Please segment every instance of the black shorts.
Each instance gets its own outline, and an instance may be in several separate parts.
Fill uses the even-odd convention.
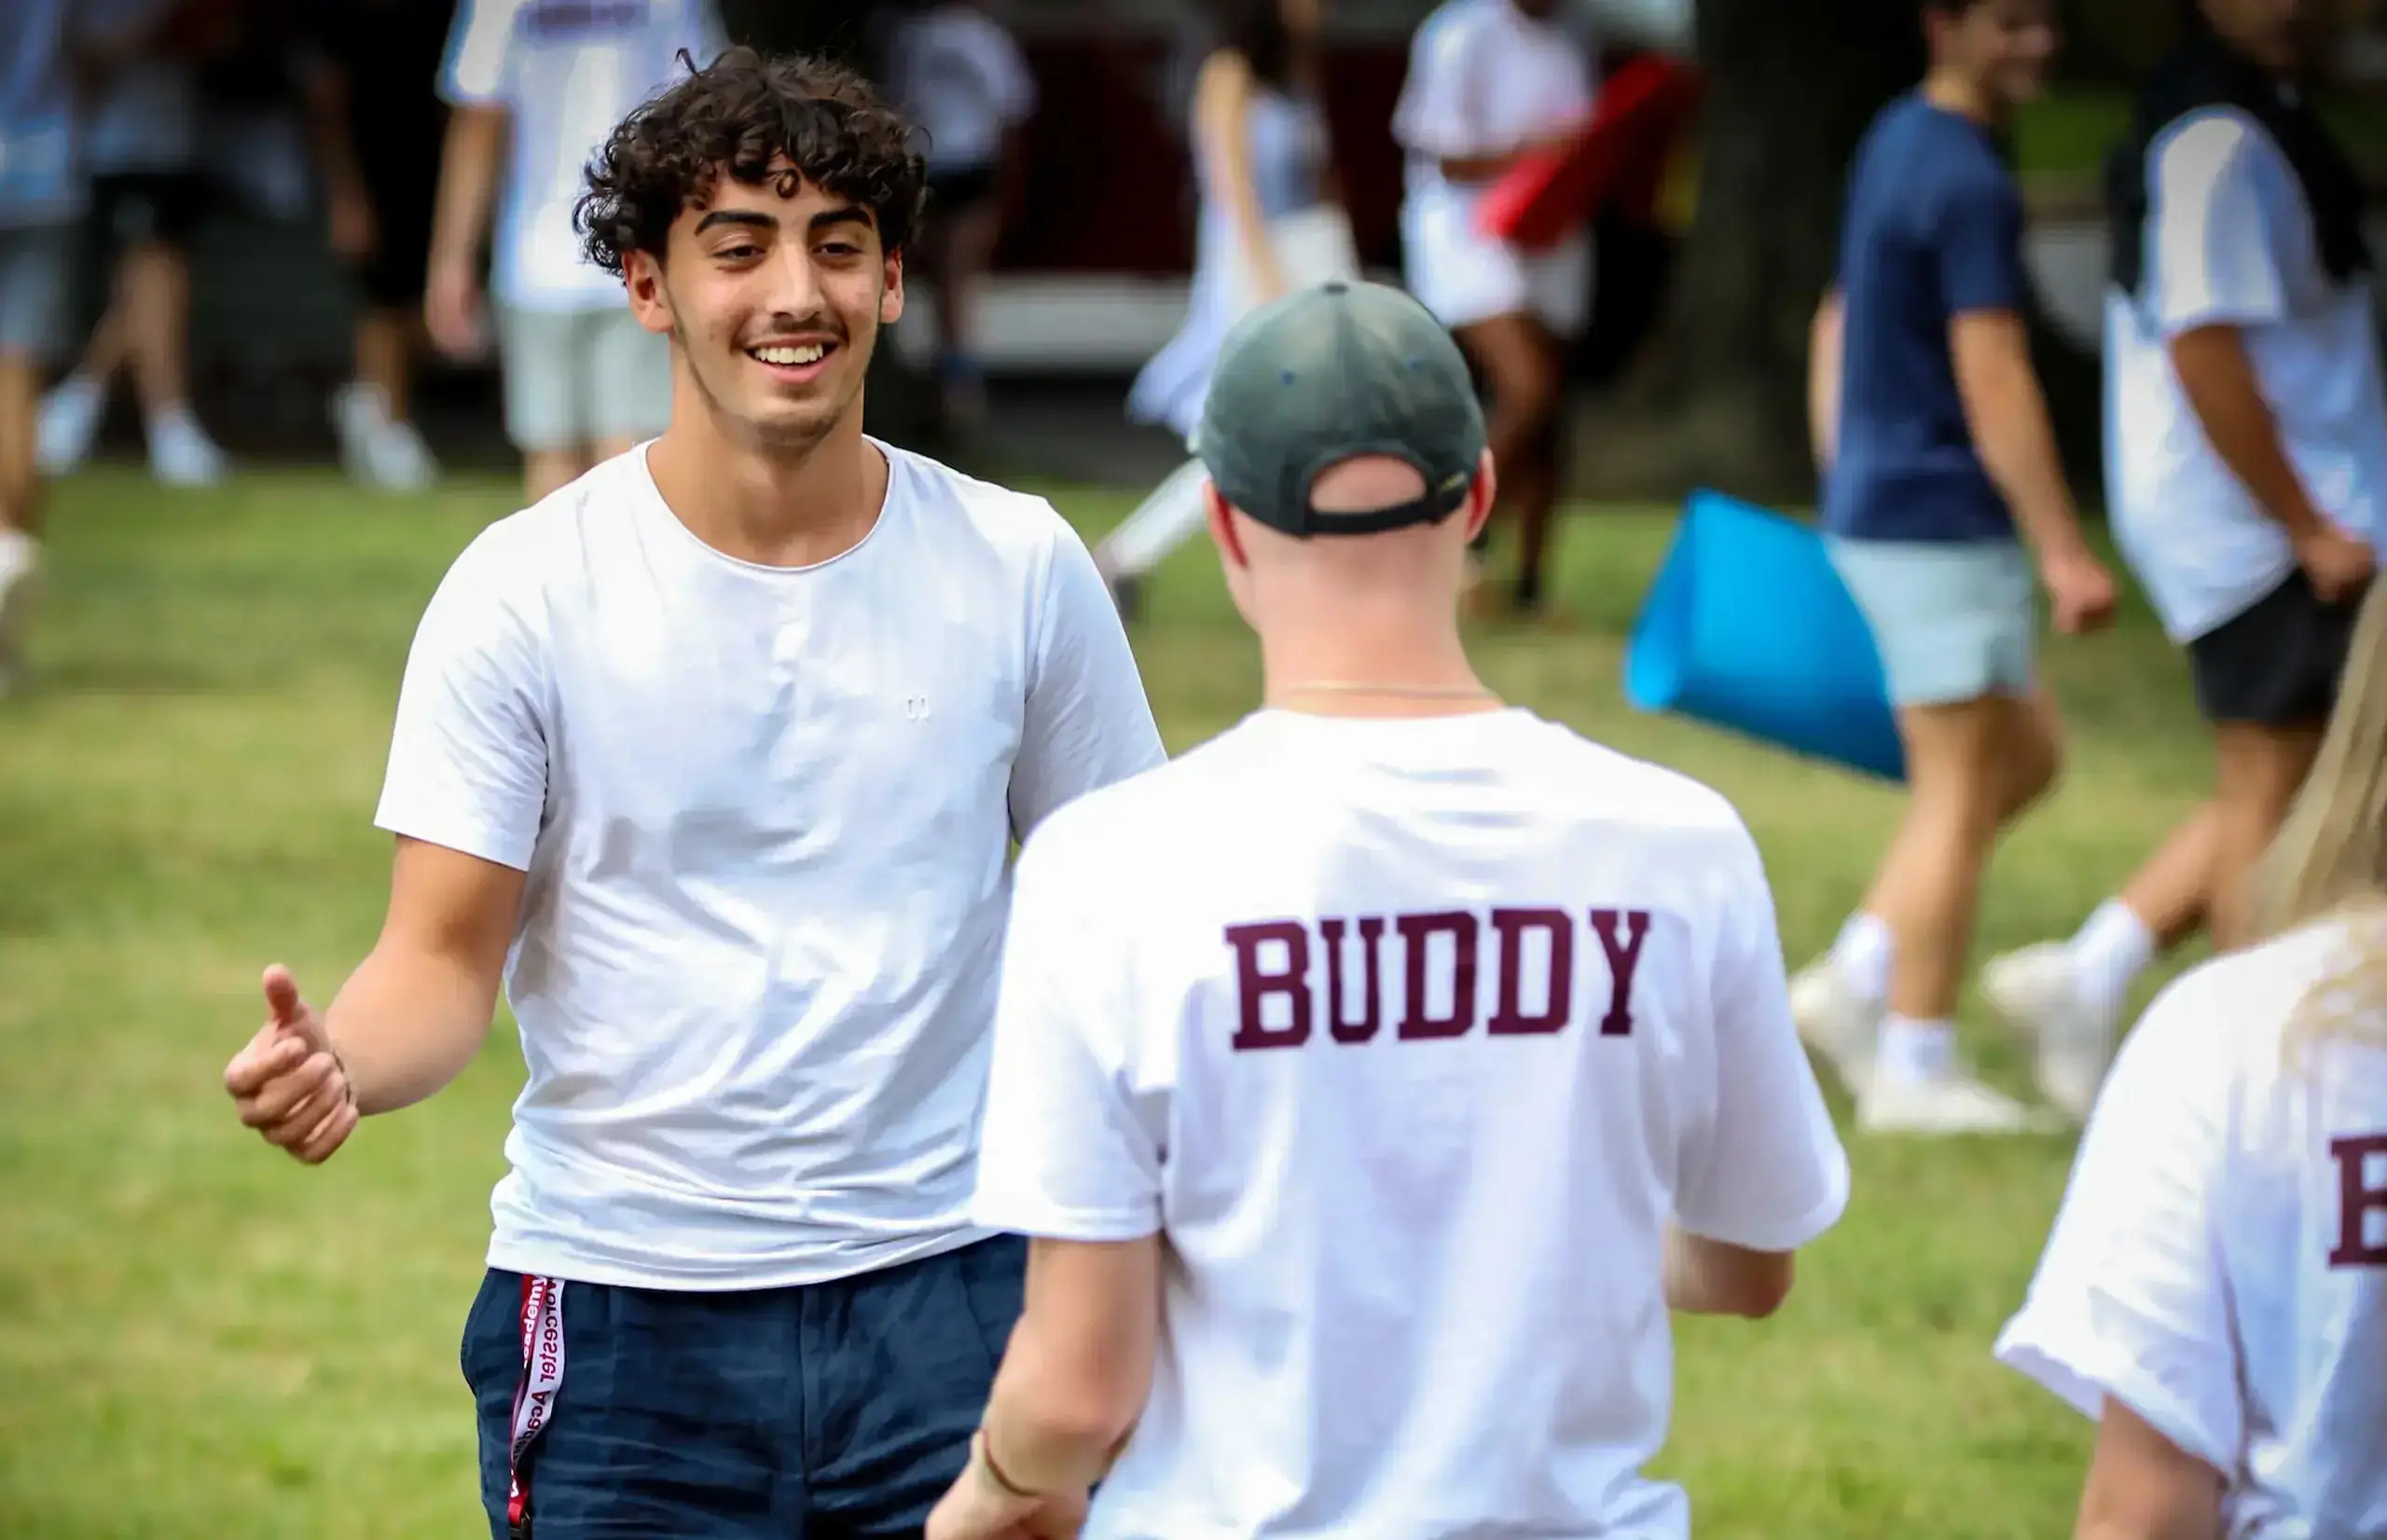
[[[187,246],[191,235],[214,203],[214,186],[203,174],[192,172],[130,172],[93,175],[90,186],[95,227],[117,249],[148,240],[172,247]]]
[[[931,217],[948,217],[963,213],[981,205],[996,195],[998,185],[998,168],[990,164],[932,172],[928,177],[926,211]]]
[[[2313,726],[2325,722],[2334,708],[2361,600],[2360,597],[2332,604],[2322,600],[2299,568],[2249,608],[2187,645],[2200,708],[2210,722],[2280,727]]]

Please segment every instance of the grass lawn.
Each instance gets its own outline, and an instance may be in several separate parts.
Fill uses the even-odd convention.
[[[461,1536],[476,1532],[471,1412],[455,1363],[521,1061],[503,1029],[462,1082],[425,1107],[370,1125],[325,1169],[301,1170],[238,1127],[218,1083],[222,1064],[256,1025],[258,969],[281,959],[323,1000],[373,939],[385,890],[387,841],[369,825],[401,663],[418,612],[452,554],[510,502],[493,480],[414,502],[361,500],[326,474],[255,474],[215,494],[169,494],[121,472],[94,473],[59,488],[37,692],[0,708],[0,1535],[39,1539]],[[1929,1535],[1943,1540],[2068,1533],[2088,1430],[1987,1355],[1993,1335],[2020,1297],[2067,1171],[2070,1142],[1855,1145],[1856,1196],[1846,1222],[1815,1249],[1787,1312],[1767,1325],[1685,1324],[1676,1423],[1663,1469],[1690,1484],[1704,1536]],[[1635,716],[1619,698],[1620,637],[1669,533],[1661,516],[1585,510],[1563,532],[1562,623],[1481,638],[1487,677],[1522,704],[1716,783],[1744,808],[1768,856],[1793,963],[1825,943],[1859,892],[1897,810],[1890,793],[1687,724]],[[2140,612],[2117,637],[2052,644],[2048,664],[2074,721],[2068,789],[1999,856],[1983,924],[1994,945],[2069,928],[2193,799],[2207,769],[2181,666]],[[1200,549],[1166,570],[1138,644],[1162,727],[1177,749],[1229,725],[1254,699],[1256,659]],[[1117,496],[1049,488],[1091,528],[1124,511]],[[1983,1031],[1974,1046],[2001,1077],[2015,1064]]]

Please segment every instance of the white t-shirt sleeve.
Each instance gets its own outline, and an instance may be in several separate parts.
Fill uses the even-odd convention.
[[[1459,158],[1485,152],[1489,130],[1484,120],[1486,76],[1493,62],[1486,31],[1466,11],[1430,17],[1413,40],[1407,75],[1392,117],[1391,135],[1405,150],[1437,158]]]
[[[2127,1406],[2182,1451],[2224,1472],[2236,1468],[2243,1431],[2233,1331],[2213,1209],[2224,1148],[2226,1093],[2213,1064],[2223,1055],[2196,974],[2189,974],[2159,999],[2121,1049],[2086,1128],[2065,1196],[2023,1307],[2004,1329],[1994,1350],[2000,1361],[2036,1381],[2086,1415],[2098,1418],[2108,1396]]]
[[[1718,1083],[1714,1120],[1684,1160],[1676,1217],[1682,1229],[1701,1237],[1758,1251],[1788,1252],[1811,1243],[1836,1223],[1846,1207],[1850,1184],[1847,1158],[1794,1024],[1773,903],[1756,843],[1737,822],[1732,830],[1712,991],[1714,1054]]]
[[[487,530],[458,557],[425,610],[406,667],[377,823],[381,829],[519,870],[529,869],[545,810],[547,782],[546,692],[543,651],[518,606],[519,565],[506,555],[506,525]]]
[[[1044,818],[1080,794],[1159,766],[1166,758],[1122,622],[1092,557],[1074,531],[1053,512],[1054,533],[1047,574],[1039,603],[1020,749],[1013,771],[1008,800],[1014,832],[1022,841]]]
[[[441,100],[461,106],[510,106],[513,96],[512,66],[517,16],[524,0],[462,0],[451,25],[437,87]]]
[[[2152,149],[2150,217],[2156,320],[2166,337],[2211,324],[2257,325],[2278,322],[2288,314],[2286,286],[2272,229],[2273,217],[2261,192],[2265,159],[2280,154],[2264,134],[2241,116],[2216,114],[2191,120]]]
[[[993,1034],[992,1063],[980,1145],[973,1218],[988,1228],[1038,1237],[1085,1242],[1138,1240],[1162,1229],[1161,1184],[1165,1108],[1137,1095],[1131,1080],[1132,1020],[1124,983],[1131,969],[1120,928],[1102,923],[1103,886],[1081,854],[1096,846],[1065,820],[1029,839],[1018,861]]]

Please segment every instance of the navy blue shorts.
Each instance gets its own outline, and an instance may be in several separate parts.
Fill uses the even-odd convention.
[[[565,1282],[559,1286],[492,1269],[468,1314],[460,1357],[478,1411],[480,1485],[494,1540],[729,1540],[918,1535],[931,1506],[962,1469],[998,1362],[1021,1308],[1027,1243],[1005,1236],[911,1263],[818,1286],[743,1292],[669,1292]],[[516,1435],[522,1523],[511,1523]],[[552,1296],[560,1319],[541,1310]]]

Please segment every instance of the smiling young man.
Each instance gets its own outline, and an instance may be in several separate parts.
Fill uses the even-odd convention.
[[[578,218],[593,259],[622,276],[639,322],[670,340],[673,404],[668,431],[482,534],[457,560],[426,612],[407,671],[379,820],[399,842],[383,935],[325,1012],[306,1008],[286,972],[268,974],[269,1021],[226,1073],[244,1121],[305,1161],[329,1156],[359,1121],[434,1094],[478,1052],[503,981],[529,1067],[496,1195],[488,1278],[466,1323],[462,1361],[480,1409],[482,1487],[494,1535],[866,1536],[912,1533],[958,1470],[1020,1296],[1025,1247],[968,1216],[1013,841],[1075,795],[1158,764],[1164,756],[1121,626],[1088,553],[1053,508],[865,437],[862,382],[882,328],[897,319],[923,174],[906,124],[850,73],[734,51],[631,115],[593,166]]]

